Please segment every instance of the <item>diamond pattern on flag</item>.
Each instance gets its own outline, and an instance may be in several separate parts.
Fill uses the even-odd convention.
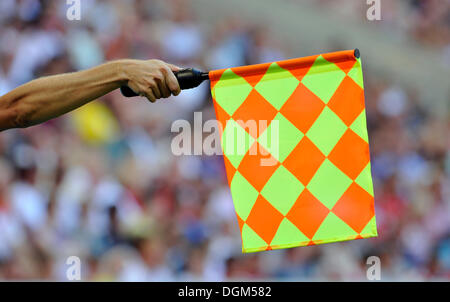
[[[360,58],[356,58],[353,50],[331,53],[270,63],[210,71],[211,89],[217,118],[223,128],[220,132],[226,171],[241,233],[244,253],[311,245],[373,237],[377,236],[365,108],[363,78]]]

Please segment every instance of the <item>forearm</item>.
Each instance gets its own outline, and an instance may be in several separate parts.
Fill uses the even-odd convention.
[[[11,128],[26,127],[40,123],[56,117],[75,109],[112,91],[118,88],[128,81],[124,71],[126,65],[130,65],[132,61],[127,60],[119,61],[111,62],[98,66],[91,69],[78,72],[52,76],[42,78],[32,81],[21,86],[0,98],[0,130]]]

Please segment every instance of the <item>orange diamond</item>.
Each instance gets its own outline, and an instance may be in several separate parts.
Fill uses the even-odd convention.
[[[348,73],[354,65],[356,63],[356,59],[350,60],[348,58],[344,57],[341,55],[336,55],[336,53],[332,53],[328,54],[322,54],[323,58],[330,62],[334,63],[335,64],[342,70],[346,73]]]
[[[262,64],[253,65],[252,68],[254,72],[249,72],[249,68],[246,66],[236,67],[230,69],[237,75],[243,78],[254,88],[266,73],[271,64],[272,63],[264,63]]]
[[[236,215],[238,222],[239,227],[241,232],[242,232],[242,228],[243,228],[245,222],[241,219],[239,215],[236,213]]]
[[[300,83],[296,89],[290,97],[283,106],[280,111],[287,119],[303,133],[307,133],[307,132],[318,117],[322,111],[325,105],[319,98],[301,83]]]
[[[220,69],[222,70],[218,70],[212,71],[209,73],[210,83],[211,90],[213,90],[215,86],[218,82],[220,79],[222,75],[225,71],[227,69]]]
[[[369,153],[369,147],[368,143],[361,138],[351,130],[349,128],[341,138],[329,155],[328,158],[334,165],[342,171],[348,176],[352,179],[355,180],[361,172],[366,166],[369,161],[370,156]]]
[[[281,213],[277,210],[263,197],[259,195],[245,223],[252,228],[267,244],[270,244],[278,229],[280,224],[284,217]]]
[[[239,171],[256,190],[261,191],[267,182],[280,165],[280,163],[257,142],[255,142],[244,157],[240,164],[238,168]],[[267,166],[261,163],[265,161],[276,164]]]
[[[333,208],[332,211],[334,213],[346,223],[353,229],[357,232],[360,233],[374,215],[374,210],[373,197],[358,185],[356,183],[352,183],[352,184],[338,201]]]
[[[254,89],[253,89],[248,96],[244,102],[233,115],[233,119],[251,135],[255,138],[258,138],[259,135],[264,132],[277,113],[277,110],[263,97]],[[255,127],[254,131],[245,127],[251,127],[253,123]],[[259,121],[266,121],[262,123]]]
[[[328,107],[336,113],[347,126],[351,126],[355,119],[360,115],[364,108],[364,90],[350,78],[351,77],[346,76],[328,103]]]
[[[214,106],[219,128],[220,135],[221,137],[226,126],[227,122],[230,118],[230,117],[222,107],[216,102],[214,102]]]
[[[312,239],[317,230],[324,220],[330,211],[306,189],[300,194],[300,195],[293,207],[291,209],[286,217],[304,234],[310,239]]]
[[[226,156],[223,156],[225,167],[228,183],[230,185],[236,171],[236,170],[230,162]]]
[[[300,82],[306,74],[307,74],[311,67],[314,63],[318,56],[318,55],[310,57],[309,56],[308,60],[302,60],[294,59],[277,62],[278,65],[282,68],[288,70],[292,74],[293,74]]]
[[[287,168],[304,186],[307,186],[309,182],[325,159],[325,157],[317,147],[311,142],[309,138],[305,136],[287,158],[283,163],[283,166]]]

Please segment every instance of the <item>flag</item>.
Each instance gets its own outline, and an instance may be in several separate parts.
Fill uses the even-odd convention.
[[[363,78],[358,50],[349,50],[275,62],[211,71],[209,75],[216,116],[219,123],[222,150],[228,180],[242,238],[242,249],[244,253],[312,245],[372,237],[377,235],[365,108]]]

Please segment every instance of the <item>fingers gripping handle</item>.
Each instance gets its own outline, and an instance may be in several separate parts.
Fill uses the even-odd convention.
[[[182,90],[194,88],[198,86],[205,80],[209,79],[209,76],[207,72],[203,72],[192,68],[188,68],[178,71],[174,72],[174,76],[175,75]],[[126,86],[122,86],[120,89],[123,96],[128,97],[133,97],[138,96],[130,87]]]

